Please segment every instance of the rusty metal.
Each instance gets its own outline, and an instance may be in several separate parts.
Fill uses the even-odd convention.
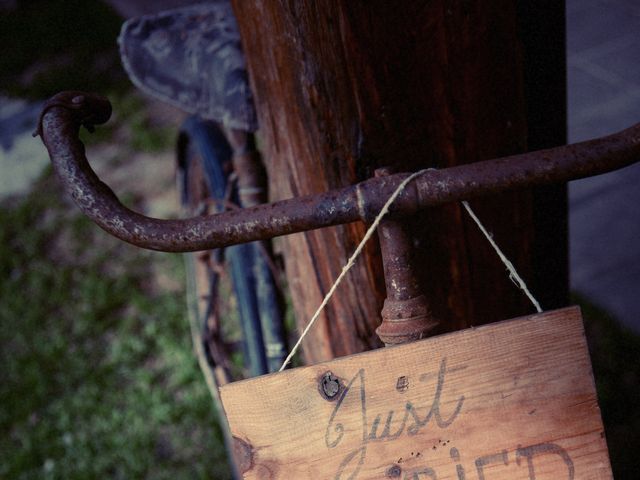
[[[422,338],[439,323],[431,315],[427,301],[420,288],[413,260],[413,248],[409,225],[402,219],[385,219],[380,222],[378,229],[378,234],[382,257],[387,296],[381,313],[382,322],[376,330],[377,335],[386,346],[396,345],[410,342]],[[377,178],[388,176],[390,172],[386,169],[379,169],[375,172]]]
[[[232,160],[233,164],[233,169],[237,176],[239,200],[242,207],[250,207],[261,204],[266,203],[267,199],[267,177],[266,170],[259,154],[255,147],[255,139],[253,134],[245,131],[230,129],[226,129],[225,135],[231,145],[233,152]]]
[[[45,105],[38,130],[50,154],[54,167],[64,186],[85,214],[106,231],[127,242],[148,249],[176,252],[205,250],[360,220],[369,221],[379,212],[385,201],[409,174],[403,173],[367,180],[355,185],[316,195],[297,198],[209,216],[178,220],[162,220],[143,216],[124,207],[110,188],[99,180],[88,164],[78,134],[81,125],[91,126],[107,121],[112,108],[103,96],[79,92],[65,92],[55,96]],[[430,206],[497,193],[505,190],[567,181],[603,173],[635,163],[640,157],[640,123],[616,134],[587,142],[433,171],[428,171],[409,184],[399,196],[390,211],[390,216],[407,215]]]

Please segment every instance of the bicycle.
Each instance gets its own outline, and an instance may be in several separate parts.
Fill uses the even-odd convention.
[[[105,229],[125,240],[143,247],[169,251],[189,251],[216,248],[242,242],[261,240],[275,236],[358,220],[370,221],[369,212],[379,211],[384,201],[409,175],[396,174],[365,181],[358,185],[300,200],[283,201],[266,207],[253,207],[242,212],[217,213],[213,218],[192,219],[180,222],[157,222],[133,215],[122,208],[115,197],[105,198],[97,179],[91,176],[85,168],[76,171],[74,163],[69,163],[63,158],[77,158],[82,165],[81,151],[75,142],[61,146],[50,145],[50,151],[68,189],[81,188],[81,197],[102,198],[100,211],[92,210],[84,206],[86,212]],[[409,186],[400,196],[392,209],[393,214],[409,214],[420,208],[491,193],[510,188],[568,180],[599,173],[633,163],[639,152],[637,142],[638,126],[600,141],[585,142],[577,147],[566,147],[512,157],[507,160],[495,160],[463,167],[429,172]],[[102,98],[73,93],[58,98],[46,106],[42,119],[46,130],[48,122],[52,131],[72,123],[76,125],[98,123],[105,119],[107,107]],[[403,324],[400,342],[421,336],[430,326],[418,320],[414,325]],[[181,232],[194,233],[188,238]],[[271,221],[274,216],[279,218],[278,222]],[[552,161],[542,162],[543,157]]]

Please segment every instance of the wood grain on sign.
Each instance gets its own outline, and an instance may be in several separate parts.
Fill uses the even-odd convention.
[[[606,443],[579,308],[573,307],[435,337],[403,346],[382,349],[223,386],[220,393],[238,451],[244,455],[242,468],[245,479],[457,479],[540,479],[612,479]],[[339,391],[329,400],[320,385],[329,372],[340,381]]]

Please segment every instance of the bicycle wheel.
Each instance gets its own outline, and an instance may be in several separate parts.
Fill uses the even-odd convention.
[[[193,288],[197,299],[197,322],[203,337],[203,342],[208,361],[217,372],[223,371],[225,380],[233,376],[233,365],[230,359],[237,356],[237,343],[241,344],[241,355],[244,368],[244,376],[255,376],[267,373],[268,369],[260,319],[260,306],[258,301],[254,247],[249,244],[191,254]],[[231,149],[222,132],[216,124],[191,117],[183,126],[179,142],[179,157],[180,184],[183,203],[189,215],[207,214],[224,209],[224,202],[230,200],[229,175],[231,171]],[[238,313],[239,324],[228,342],[229,325],[221,324],[218,308],[230,302],[218,302],[218,292],[223,264],[230,280],[230,286],[225,293],[225,299],[231,299]],[[241,339],[238,343],[238,332]]]

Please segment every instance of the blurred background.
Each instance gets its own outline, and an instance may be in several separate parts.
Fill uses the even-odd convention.
[[[124,17],[110,5],[98,0],[51,0],[1,3],[0,36],[3,47],[0,68],[0,479],[175,478],[231,478],[212,401],[193,352],[186,310],[182,256],[143,251],[109,237],[84,218],[61,191],[51,171],[40,139],[31,138],[43,100],[60,90],[79,89],[102,92],[111,98],[115,113],[109,125],[84,138],[94,167],[133,209],[161,217],[176,217],[180,210],[174,175],[174,145],[182,113],[143,97],[132,87],[120,64],[116,40]]]
[[[95,170],[132,208],[153,216],[174,217],[179,214],[177,192],[174,186],[174,142],[183,114],[141,95],[131,86],[119,62],[116,40],[123,19],[193,2],[187,1],[67,0],[1,1],[0,6],[0,38],[4,47],[0,62],[0,397],[0,478],[230,478],[212,403],[192,350],[186,316],[182,258],[177,255],[145,252],[108,237],[83,218],[61,191],[53,178],[41,140],[31,138],[43,100],[60,90],[83,89],[107,94],[114,105],[114,118],[93,135],[85,137]],[[640,165],[570,185],[570,243],[571,285],[575,301],[583,306],[599,395],[616,478],[633,478],[640,465],[636,450],[640,443],[640,253]],[[575,142],[617,131],[640,120],[640,4],[633,0],[567,0],[567,45],[569,140]]]

